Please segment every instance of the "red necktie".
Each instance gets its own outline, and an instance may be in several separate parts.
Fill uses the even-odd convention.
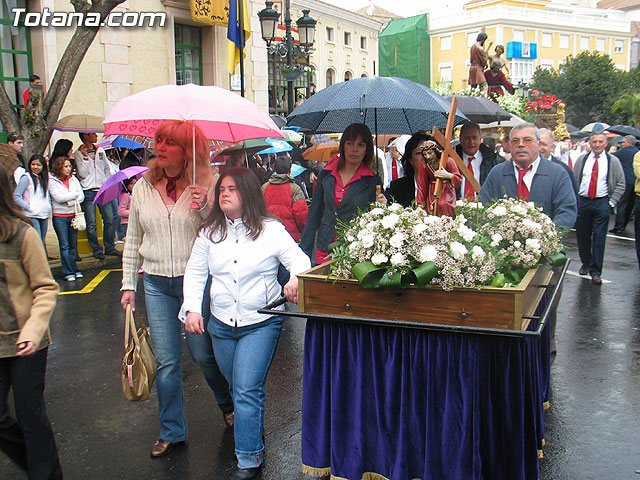
[[[518,182],[517,191],[518,197],[527,201],[529,200],[529,190],[524,182],[524,177],[527,172],[531,170],[532,166],[527,167],[529,168],[523,169],[518,169],[519,178]]]
[[[171,198],[175,203],[177,199],[177,189],[176,181],[183,175],[181,174],[174,177],[169,177],[163,172],[164,176],[167,180],[166,187],[166,193],[169,198]]]
[[[598,173],[598,155],[595,155],[595,160],[591,175],[591,178],[588,191],[588,195],[590,199],[596,198],[597,191]]]
[[[475,192],[469,181],[465,178],[464,198],[471,201],[475,199]],[[468,161],[468,168],[472,176],[474,175],[473,167],[472,166],[472,162],[474,159],[474,157],[470,157]]]
[[[398,174],[397,161],[396,159],[392,157],[392,180],[394,180],[398,178]]]

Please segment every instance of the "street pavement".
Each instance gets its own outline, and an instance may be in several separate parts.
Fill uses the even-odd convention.
[[[119,305],[120,272],[106,272],[103,280],[90,292],[61,295],[51,324],[54,343],[50,348],[46,385],[48,413],[53,425],[66,479],[118,479],[123,478],[228,480],[235,468],[232,430],[225,428],[222,416],[198,368],[191,360],[185,347],[183,354],[185,405],[189,428],[189,441],[164,458],[150,459],[149,451],[158,434],[156,389],[148,401],[136,404],[125,400],[121,393],[120,364],[123,348],[123,313]],[[640,462],[638,434],[640,430],[640,307],[640,276],[633,243],[626,235],[608,237],[603,279],[610,282],[600,286],[593,286],[588,278],[578,276],[579,263],[574,232],[566,238],[572,260],[558,314],[558,354],[552,369],[551,409],[546,412],[546,445],[539,478],[546,480],[583,479],[639,479]],[[257,478],[265,480],[301,480],[301,414],[304,320],[290,318],[285,323],[276,355],[267,382],[265,424],[265,465]],[[117,259],[108,257],[106,265],[89,257],[81,262],[86,278],[71,284],[60,280],[63,291],[89,291],[92,281],[102,270],[118,269]],[[26,477],[0,453],[0,479],[18,479]],[[138,297],[138,313],[145,318],[144,302]],[[57,278],[62,278],[58,268],[54,266]]]

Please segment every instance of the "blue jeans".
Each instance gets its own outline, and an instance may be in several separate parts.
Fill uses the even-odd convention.
[[[260,323],[244,327],[231,327],[212,317],[207,327],[213,341],[215,355],[221,370],[231,386],[235,410],[234,426],[235,448],[239,468],[255,468],[263,463],[264,410],[266,377],[275,353],[284,317],[277,316]]]
[[[145,273],[143,277],[146,306],[152,340],[157,363],[156,380],[161,428],[159,438],[171,442],[184,441],[188,434],[186,419],[184,413],[181,356],[182,350],[182,324],[177,317],[183,300],[183,277],[164,277]],[[186,340],[190,353],[203,370],[206,380],[214,391],[216,399],[220,398],[225,407],[221,405],[221,409],[228,408],[229,400],[229,389],[217,366],[210,341],[206,336],[186,334]]]
[[[48,219],[41,219],[30,217],[28,217],[31,222],[33,226],[40,236],[44,245],[45,243],[46,236],[48,224]]]
[[[64,276],[76,274],[79,270],[76,263],[77,249],[77,230],[71,227],[71,221],[74,217],[63,217],[53,216],[52,219],[53,226],[57,236],[60,249],[62,268]]]
[[[82,203],[82,209],[85,213],[86,227],[86,234],[94,255],[99,255],[103,253],[103,249],[98,240],[97,234],[96,211],[96,206],[92,203],[98,191],[86,190],[84,192],[85,197]],[[103,221],[103,240],[105,253],[111,253],[116,250],[114,245],[117,210],[117,204],[115,200],[102,205],[98,205]]]

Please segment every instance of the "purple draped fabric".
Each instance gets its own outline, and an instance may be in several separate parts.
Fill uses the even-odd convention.
[[[331,475],[350,480],[360,480],[365,472],[373,472],[392,480],[420,479],[425,480],[464,479],[534,479],[538,477],[538,453],[544,437],[544,417],[543,402],[548,399],[550,365],[548,328],[537,338],[499,337],[339,323],[309,319],[307,323],[304,364],[302,451],[303,464],[314,469],[331,469]]]

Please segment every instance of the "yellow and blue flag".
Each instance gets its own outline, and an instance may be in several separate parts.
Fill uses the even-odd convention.
[[[248,10],[245,0],[230,0],[229,5],[229,17],[227,37],[228,39],[228,52],[227,65],[230,73],[234,75],[236,67],[240,62],[240,56],[242,51],[243,58],[246,56],[245,49],[246,40],[250,37],[250,27]],[[238,13],[238,3],[242,1],[242,30],[240,26],[241,22]]]

